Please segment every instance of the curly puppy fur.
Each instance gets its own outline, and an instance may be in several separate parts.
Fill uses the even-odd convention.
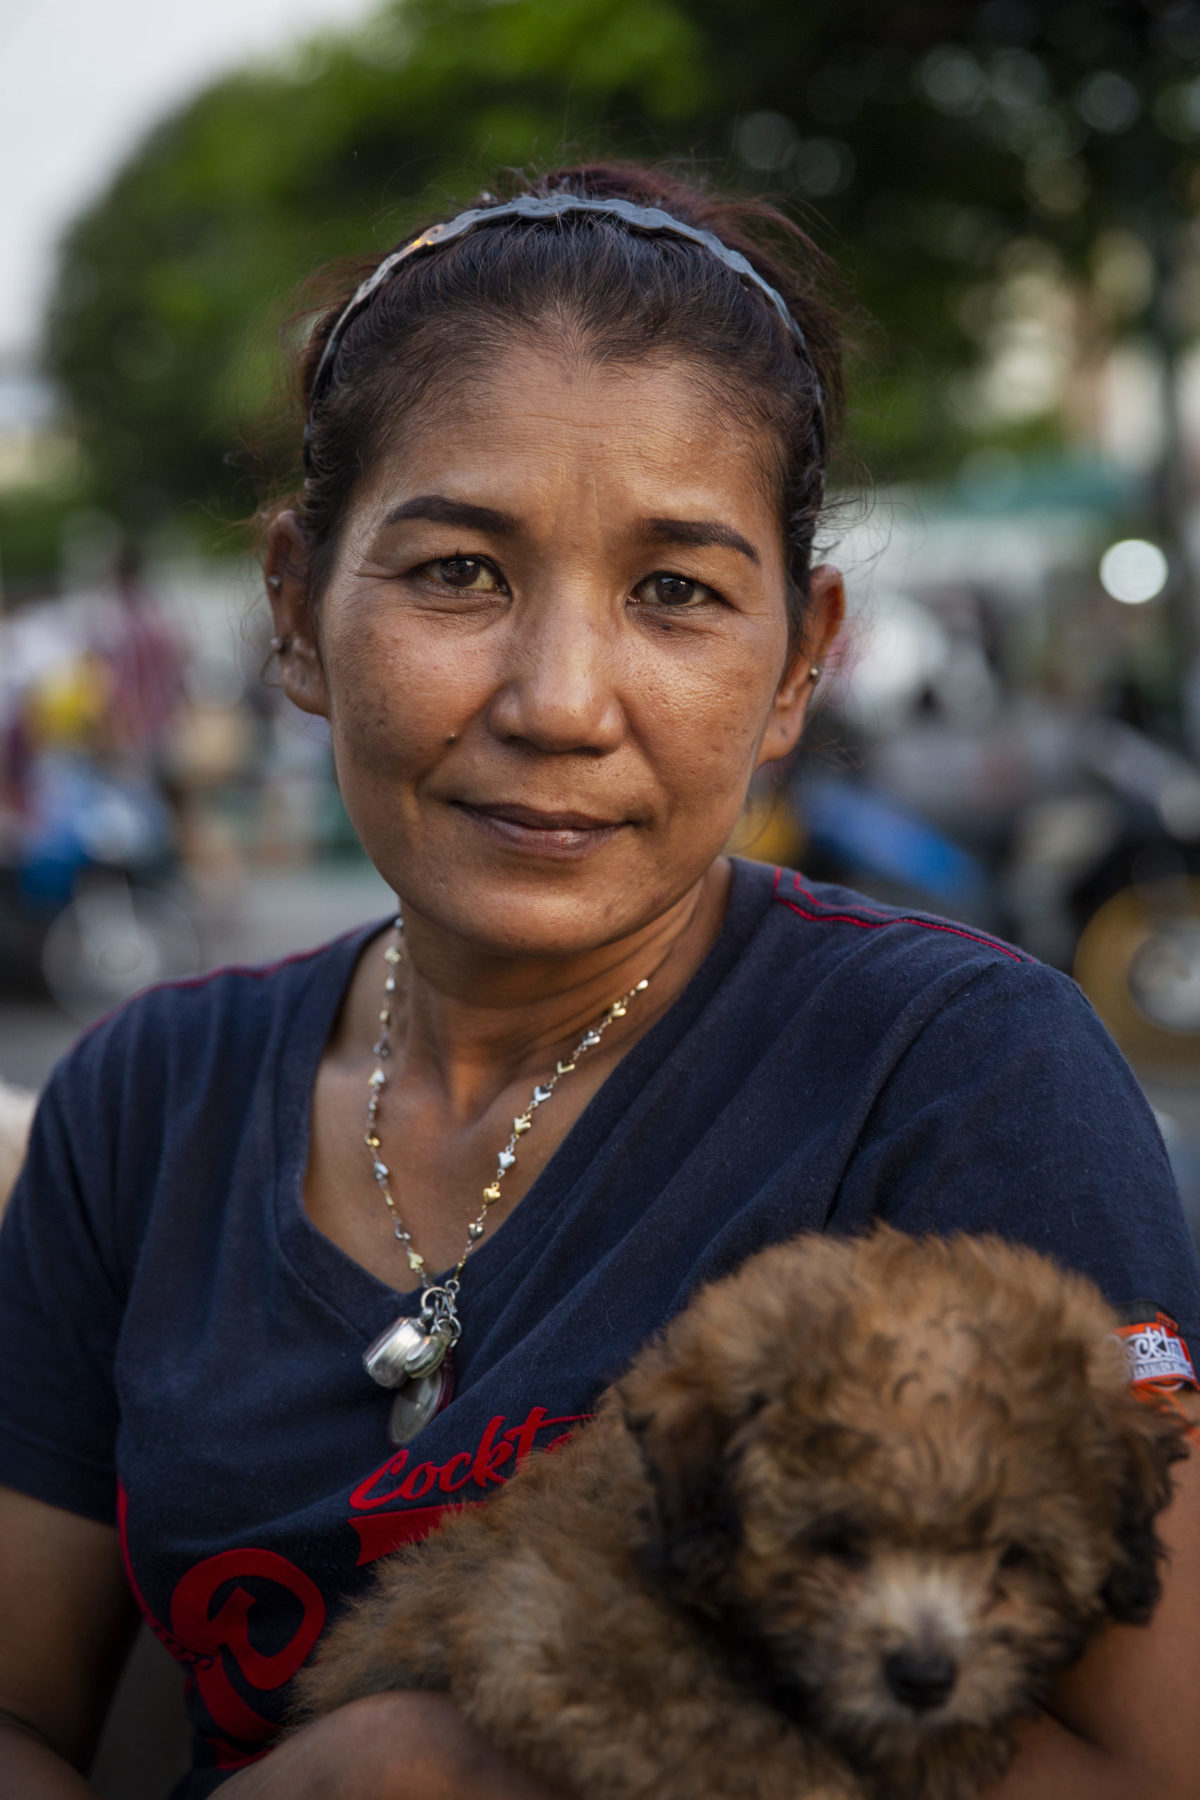
[[[1013,1726],[1107,1621],[1145,1622],[1159,1594],[1156,1516],[1170,1495],[1169,1463],[1184,1453],[1174,1420],[1131,1396],[1111,1313],[1091,1284],[999,1239],[915,1239],[883,1230],[860,1242],[810,1236],[766,1251],[699,1295],[604,1397],[594,1420],[559,1454],[532,1459],[489,1504],[463,1509],[431,1539],[382,1564],[377,1589],[338,1624],[299,1684],[303,1717],[386,1688],[448,1688],[473,1723],[521,1768],[581,1800],[964,1800],[1005,1769]]]

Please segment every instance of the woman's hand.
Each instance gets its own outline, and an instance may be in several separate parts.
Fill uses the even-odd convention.
[[[448,1695],[406,1692],[371,1696],[353,1702],[324,1717],[284,1741],[263,1760],[235,1776],[220,1789],[221,1800],[397,1800],[419,1794],[422,1800],[549,1800],[549,1791],[519,1775],[466,1723]]]

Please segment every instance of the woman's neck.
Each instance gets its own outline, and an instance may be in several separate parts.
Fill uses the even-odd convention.
[[[636,933],[577,956],[550,959],[498,957],[485,953],[410,911],[405,913],[404,961],[399,970],[391,1038],[395,1068],[406,1080],[435,1091],[455,1120],[465,1123],[481,1114],[510,1083],[553,1071],[555,1063],[614,1002],[647,977],[651,985],[605,1033],[603,1061],[615,1061],[668,1009],[710,949],[724,917],[730,882],[729,865],[722,859],[681,899]],[[357,966],[329,1049],[338,1062],[365,1068],[372,1060],[388,963],[382,954],[393,937],[372,940]]]

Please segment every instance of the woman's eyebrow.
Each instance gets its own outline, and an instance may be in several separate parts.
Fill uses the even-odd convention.
[[[657,517],[644,520],[645,536],[655,542],[700,547],[716,546],[735,550],[756,564],[760,562],[759,555],[750,542],[733,528],[718,521],[681,519]]]
[[[436,494],[419,495],[390,510],[384,519],[387,526],[417,518],[503,537],[513,537],[519,530],[519,520],[506,512]],[[715,520],[688,520],[666,517],[654,517],[642,521],[641,530],[646,538],[658,543],[702,547],[716,546],[735,550],[757,565],[761,561],[752,543],[730,526]]]
[[[502,511],[453,499],[440,494],[428,494],[416,497],[391,510],[386,516],[385,524],[390,525],[412,519],[422,519],[436,523],[457,526],[498,536],[513,536],[518,529],[518,522],[513,516]]]

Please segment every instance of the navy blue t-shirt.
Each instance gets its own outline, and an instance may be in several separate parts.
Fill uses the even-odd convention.
[[[362,1348],[417,1296],[400,1297],[319,1233],[301,1206],[311,1092],[321,1056],[359,952],[380,923],[269,969],[235,969],[146,993],[88,1034],[54,1072],[38,1113],[28,1161],[0,1236],[0,1481],[76,1513],[119,1524],[135,1596],[154,1629],[189,1669],[197,1765],[178,1793],[199,1800],[268,1742],[286,1705],[286,1688],[331,1614],[365,1583],[375,1559],[429,1527],[443,1507],[486,1497],[529,1452],[569,1433],[639,1346],[697,1287],[765,1244],[808,1229],[854,1232],[881,1216],[908,1230],[997,1230],[1088,1272],[1117,1304],[1150,1299],[1200,1339],[1200,1278],[1157,1127],[1130,1073],[1073,983],[1016,950],[962,926],[870,905],[861,896],[738,862],[727,917],[712,951],[676,1003],[618,1065],[520,1205],[475,1252],[464,1278],[456,1396],[405,1450],[386,1439],[390,1397],[363,1373]]]

